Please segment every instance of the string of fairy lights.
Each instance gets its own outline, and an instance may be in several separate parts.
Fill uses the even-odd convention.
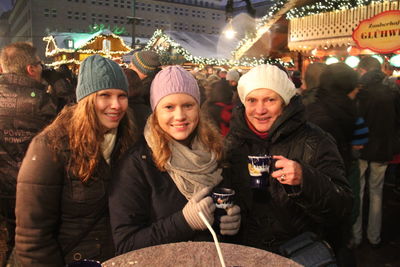
[[[226,59],[209,58],[194,56],[187,50],[178,43],[169,37],[165,32],[158,28],[154,33],[145,47],[144,50],[153,50],[159,54],[161,63],[164,65],[174,64],[172,52],[175,54],[181,55],[186,61],[201,66],[211,65],[224,66],[237,67],[241,66],[246,67],[251,67],[262,64],[268,63],[270,64],[277,63],[281,64],[285,66],[290,66],[294,63],[290,62],[284,62],[280,59],[247,57],[241,58],[240,60]],[[161,44],[156,45],[158,40],[164,40]]]
[[[289,19],[298,18],[321,13],[329,12],[337,10],[351,9],[359,6],[363,6],[368,5],[374,2],[384,2],[389,0],[357,0],[353,1],[343,0],[323,0],[312,4],[296,8],[291,9],[290,11],[286,13],[286,18]]]
[[[268,22],[268,20],[278,12],[289,0],[279,0],[281,1],[276,1],[270,8],[266,15],[263,16],[257,24],[256,29],[258,29],[262,26]]]

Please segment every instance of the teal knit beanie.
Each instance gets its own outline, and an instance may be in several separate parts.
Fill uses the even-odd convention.
[[[117,63],[110,59],[103,57],[99,55],[92,55],[84,60],[81,64],[79,71],[77,88],[76,89],[76,96],[78,101],[87,96],[98,91],[106,89],[120,89],[128,93],[128,83],[125,75],[121,67]]]

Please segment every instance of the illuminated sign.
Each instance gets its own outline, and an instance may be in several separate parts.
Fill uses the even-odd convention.
[[[352,35],[354,40],[360,48],[367,48],[379,53],[390,53],[396,50],[400,49],[400,10],[392,10],[383,12],[369,19],[361,21],[360,23],[354,31]]]

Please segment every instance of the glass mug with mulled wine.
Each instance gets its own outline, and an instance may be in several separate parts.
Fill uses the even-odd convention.
[[[269,179],[272,172],[275,171],[275,165],[276,159],[273,159],[273,156],[269,155],[248,155],[248,168],[250,176],[250,187],[254,189],[266,189],[269,185]]]
[[[219,227],[220,223],[220,218],[225,215],[227,215],[226,209],[231,208],[234,204],[235,192],[233,189],[221,187],[217,187],[212,190],[211,196],[216,207],[215,211],[214,212],[214,219],[213,228],[217,233],[221,232]]]

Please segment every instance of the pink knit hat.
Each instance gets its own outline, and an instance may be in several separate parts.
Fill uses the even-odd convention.
[[[157,74],[152,82],[150,92],[150,102],[152,110],[154,111],[160,100],[164,97],[173,94],[183,93],[187,94],[191,96],[200,104],[200,95],[199,88],[197,82],[194,77],[190,73],[180,66],[176,65],[177,66],[169,66],[162,70]]]

